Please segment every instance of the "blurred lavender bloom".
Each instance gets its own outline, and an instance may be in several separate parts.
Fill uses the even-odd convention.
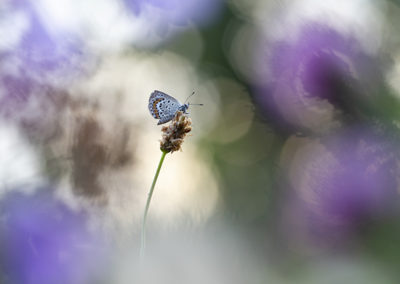
[[[260,59],[260,54],[258,54],[256,66],[260,87],[256,93],[256,100],[264,113],[281,126],[315,131],[336,128],[340,122],[337,117],[339,113],[358,115],[368,102],[373,90],[377,88],[382,77],[375,61],[364,53],[355,38],[338,32],[322,24],[312,23],[302,27],[294,41],[286,41],[273,44],[271,50],[261,49],[262,57],[269,53],[268,63]]]
[[[330,245],[348,241],[352,236],[356,236],[359,231],[366,228],[375,221],[384,219],[394,213],[394,207],[398,199],[397,191],[399,174],[397,146],[386,138],[365,129],[359,130],[352,129],[344,131],[321,141],[310,143],[298,150],[291,163],[291,187],[296,191],[297,201],[290,205],[287,210],[291,225],[295,224],[295,227],[303,233],[295,235],[306,235],[312,240],[314,245]]]
[[[67,71],[71,72],[72,70],[77,71],[82,64],[83,55],[82,44],[79,39],[70,34],[59,31],[60,33],[50,32],[35,8],[35,4],[31,1],[27,0],[17,0],[11,2],[7,10],[2,12],[6,14],[20,14],[25,18],[27,25],[22,32],[21,37],[16,46],[10,47],[10,49],[2,52],[2,59],[8,56],[14,56],[21,61],[21,66],[17,66],[25,69],[19,71],[27,73],[35,73],[39,76],[43,76],[48,72],[59,72],[66,71],[58,75],[67,75]]]
[[[202,25],[209,23],[217,17],[222,8],[223,2],[220,0],[190,0],[186,1],[172,0],[123,0],[128,8],[136,15],[139,15],[147,9],[151,8],[154,14],[150,15],[149,24],[150,26],[159,20],[163,26],[174,25],[185,26],[193,22]]]
[[[89,57],[84,52],[81,43],[75,38],[63,33],[56,35],[47,29],[35,8],[32,1],[24,0],[16,0],[11,2],[0,13],[7,15],[16,14],[26,22],[26,26],[20,31],[13,31],[12,28],[18,29],[18,26],[11,27],[10,33],[20,33],[20,38],[11,45],[0,49],[0,116],[13,119],[30,121],[30,124],[34,124],[36,119],[43,119],[54,108],[50,105],[62,99],[56,97],[66,93],[59,90],[68,86],[80,76],[87,72]]]
[[[104,259],[104,248],[98,236],[88,231],[85,215],[71,210],[51,196],[49,192],[45,191],[31,196],[14,193],[6,195],[1,201],[0,208],[0,237],[2,248],[0,255],[0,272],[3,278],[7,279],[7,283],[36,284],[72,283],[76,284],[89,282]]]

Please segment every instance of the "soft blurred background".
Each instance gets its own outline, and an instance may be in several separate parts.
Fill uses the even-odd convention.
[[[394,0],[186,0],[0,0],[0,284],[222,283],[399,283],[400,241],[400,1]],[[162,133],[147,109],[148,99],[152,90],[162,90],[182,102],[195,90],[191,103],[204,103],[203,107],[192,106],[189,110],[193,123],[192,135],[186,138],[182,151],[167,155],[151,203],[147,228],[147,248],[145,260],[139,261],[140,224],[148,191],[160,157],[159,142]]]

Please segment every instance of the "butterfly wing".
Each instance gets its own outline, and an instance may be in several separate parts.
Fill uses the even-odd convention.
[[[167,122],[171,120],[175,115],[176,111],[178,110],[181,105],[176,99],[162,92],[155,90],[151,95],[149,99],[149,105],[148,105],[150,112],[154,118],[159,119],[158,124],[162,124]]]
[[[163,98],[170,99],[176,101],[178,101],[175,98],[163,92],[156,90],[152,92],[150,96],[150,100],[159,98]]]
[[[160,119],[159,110],[157,106],[158,106],[159,102],[163,101],[167,95],[166,94],[159,91],[155,91],[150,95],[148,107],[151,114],[154,118],[159,119]]]

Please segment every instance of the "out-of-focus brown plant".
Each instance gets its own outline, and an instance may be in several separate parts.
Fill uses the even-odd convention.
[[[79,97],[64,93],[62,99],[54,100],[52,104],[47,104],[46,112],[42,116],[34,126],[28,127],[26,132],[29,136],[42,146],[46,156],[45,167],[52,180],[56,182],[64,178],[68,180],[74,195],[86,198],[103,205],[107,203],[107,191],[108,187],[103,178],[111,172],[123,170],[133,165],[134,159],[135,142],[131,135],[132,127],[128,121],[116,115],[110,115],[95,102],[80,96]],[[48,129],[55,129],[50,134]]]

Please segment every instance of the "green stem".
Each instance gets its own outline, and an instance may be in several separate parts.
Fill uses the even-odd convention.
[[[140,254],[141,258],[144,256],[146,243],[146,233],[145,228],[146,230],[146,224],[147,216],[151,200],[155,186],[157,180],[164,160],[167,153],[168,152],[162,151],[161,159],[160,160],[154,177],[153,180],[148,196],[145,208],[142,222],[141,241]]]

